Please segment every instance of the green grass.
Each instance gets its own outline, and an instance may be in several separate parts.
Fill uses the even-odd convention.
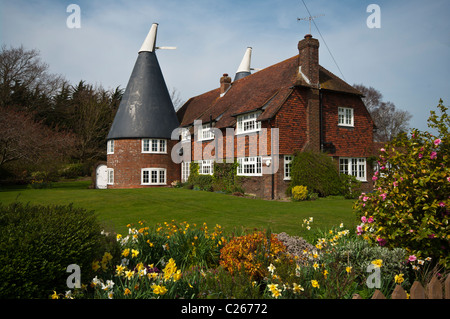
[[[356,225],[356,220],[352,209],[353,201],[340,198],[325,198],[314,201],[292,202],[271,201],[260,199],[245,198],[216,193],[183,189],[160,188],[106,190],[88,189],[90,182],[84,181],[55,183],[51,189],[32,189],[25,187],[16,187],[0,188],[0,202],[6,205],[17,200],[26,203],[46,205],[50,204],[65,205],[73,202],[74,206],[96,211],[99,221],[105,224],[106,228],[123,234],[127,232],[126,224],[135,224],[142,219],[149,225],[172,220],[200,224],[204,222],[211,228],[217,224],[221,225],[226,233],[248,229],[270,229],[274,232],[285,232],[291,235],[300,236],[307,238],[309,233],[302,225],[304,218],[314,217],[314,222],[311,226],[312,230],[317,229],[327,230],[343,222],[346,229],[353,230]]]

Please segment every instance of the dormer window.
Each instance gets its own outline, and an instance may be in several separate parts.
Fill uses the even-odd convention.
[[[209,123],[205,124],[203,124],[200,131],[199,132],[199,141],[208,140],[214,139],[214,133],[212,129],[211,128],[211,124]]]
[[[256,120],[261,113],[261,111],[256,111],[258,112],[249,113],[242,115],[238,116],[237,119],[236,132],[237,134],[246,133],[256,132],[261,130],[261,122]]]

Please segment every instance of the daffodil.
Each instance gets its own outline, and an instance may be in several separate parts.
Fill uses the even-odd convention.
[[[59,299],[59,296],[56,292],[55,290],[54,293],[51,297],[53,299]]]
[[[346,269],[346,271],[347,273],[351,273],[352,269],[352,267],[351,266],[347,266]]]
[[[124,249],[122,253],[122,256],[127,257],[128,257],[128,256],[130,253],[130,249],[128,248],[126,249]]]
[[[273,274],[276,268],[275,267],[272,263],[271,263],[268,268],[268,269],[271,273],[272,274]]]
[[[312,287],[316,288],[320,288],[319,284],[317,280],[311,280]]]
[[[139,255],[139,251],[134,249],[132,249],[132,258],[134,258],[138,256]]]
[[[382,265],[383,261],[380,259],[378,259],[371,262],[374,266],[375,265],[376,268],[380,268]]]
[[[404,276],[402,273],[398,275],[395,275],[394,279],[395,281],[395,283],[400,284],[404,282],[404,277],[402,276]]]
[[[125,271],[125,277],[129,280],[133,277],[134,273],[134,271]]]
[[[295,283],[293,283],[293,289],[294,293],[301,293],[299,292],[304,291],[304,288],[302,286]]]

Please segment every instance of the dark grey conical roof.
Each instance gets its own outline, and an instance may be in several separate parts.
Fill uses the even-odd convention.
[[[107,138],[108,139],[141,138],[161,138],[170,139],[172,131],[179,126],[177,116],[154,50],[152,51],[140,51],[114,120]]]

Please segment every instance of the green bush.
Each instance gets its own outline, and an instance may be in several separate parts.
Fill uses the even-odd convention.
[[[87,175],[85,173],[86,169],[86,165],[81,163],[76,163],[74,164],[69,164],[60,171],[60,175],[65,178],[70,179],[79,177]]]
[[[297,152],[292,162],[291,175],[291,182],[287,192],[290,197],[293,187],[301,185],[306,186],[309,191],[313,193],[318,193],[322,198],[331,195],[340,195],[342,190],[342,185],[337,167],[329,156],[323,153],[307,152]]]
[[[343,196],[347,199],[357,199],[361,193],[361,182],[357,180],[355,176],[352,175],[342,174],[341,173],[340,177],[342,185],[342,190],[341,192]]]
[[[363,223],[357,227],[357,232],[370,242],[391,247],[401,247],[407,249],[410,253],[422,258],[431,257],[447,267],[450,265],[449,243],[450,235],[449,221],[450,167],[450,135],[448,131],[450,120],[447,114],[447,108],[440,102],[438,106],[443,114],[439,117],[433,111],[428,122],[430,127],[435,128],[439,136],[413,129],[410,136],[402,133],[382,150],[379,159],[380,173],[376,173],[374,177],[376,181],[376,191],[370,194],[363,194],[356,203],[355,208]]]
[[[33,206],[20,203],[14,203],[8,206],[0,205],[0,298],[47,298],[54,291],[67,291],[66,279],[71,275],[66,270],[69,265],[75,264],[81,268],[81,281],[90,277],[91,263],[98,255],[103,253],[105,238],[101,233],[100,225],[97,223],[95,213],[71,206]]]
[[[244,193],[242,186],[242,178],[237,175],[237,168],[239,164],[236,162],[232,163],[214,163],[213,186],[214,191],[221,191],[227,193],[227,194],[232,193]]]

